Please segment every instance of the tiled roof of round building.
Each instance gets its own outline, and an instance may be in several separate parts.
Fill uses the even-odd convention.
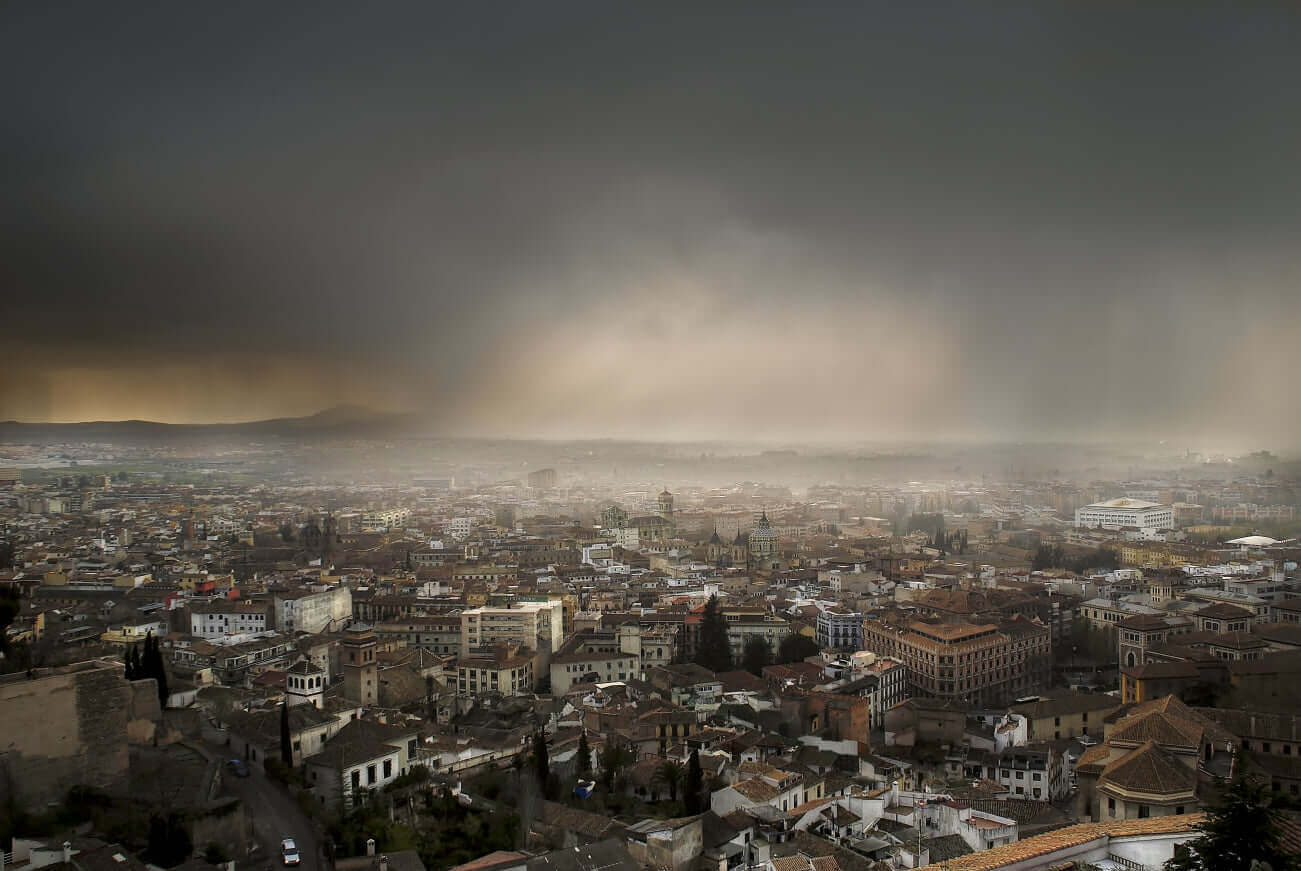
[[[1140,748],[1107,766],[1098,781],[1099,789],[1109,785],[1131,792],[1138,792],[1155,796],[1178,797],[1194,797],[1197,780],[1195,771],[1174,759],[1154,742],[1149,741]]]

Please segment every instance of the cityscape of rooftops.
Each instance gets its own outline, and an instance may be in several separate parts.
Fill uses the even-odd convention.
[[[0,351],[0,871],[266,871],[1137,871],[1301,871],[1301,419],[1291,358],[1301,320],[1301,114],[1301,10],[1286,6],[690,4],[97,4],[68,1],[0,9],[3,323]]]

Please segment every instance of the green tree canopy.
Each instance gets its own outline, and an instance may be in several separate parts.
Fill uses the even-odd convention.
[[[715,673],[732,670],[731,649],[724,620],[719,610],[717,596],[711,595],[704,610],[695,662]]]
[[[742,662],[743,668],[755,676],[761,676],[763,668],[772,663],[772,652],[770,644],[764,637],[757,635],[749,635],[743,651]]]
[[[1225,869],[1249,869],[1257,866],[1253,863],[1263,863],[1272,871],[1298,871],[1301,867],[1298,857],[1285,853],[1278,840],[1278,809],[1274,807],[1272,794],[1262,783],[1240,771],[1216,804],[1207,809],[1207,818],[1200,828],[1201,834],[1177,848],[1175,857],[1165,864],[1166,871],[1221,871]]]
[[[796,633],[792,633],[784,638],[778,647],[777,663],[782,664],[801,662],[808,657],[817,655],[822,651],[817,643],[809,637]]]

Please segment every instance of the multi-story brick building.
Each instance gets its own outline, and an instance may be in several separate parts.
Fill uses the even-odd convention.
[[[1039,623],[1018,618],[1000,623],[970,624],[965,623],[885,622],[869,618],[864,621],[864,647],[881,655],[897,658],[907,666],[909,687],[913,695],[965,701],[975,705],[999,704],[1031,694],[1047,686],[1051,673],[1051,646],[1049,629]]]

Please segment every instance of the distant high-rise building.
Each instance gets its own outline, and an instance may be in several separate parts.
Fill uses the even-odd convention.
[[[554,489],[557,485],[557,474],[555,470],[551,468],[545,468],[529,473],[527,477],[527,484],[529,488],[541,490]]]

